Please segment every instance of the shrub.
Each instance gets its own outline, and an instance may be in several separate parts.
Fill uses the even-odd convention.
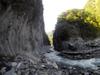
[[[84,38],[88,37],[95,38],[99,36],[100,36],[100,22],[99,22],[97,18],[96,20],[96,17],[92,14],[88,12],[83,9],[73,9],[71,10],[66,11],[68,12],[63,12],[58,18],[58,22],[61,22],[65,21],[70,23],[71,24],[77,24],[79,26],[80,32],[82,37]]]

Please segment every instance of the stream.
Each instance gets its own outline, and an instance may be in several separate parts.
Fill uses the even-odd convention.
[[[95,70],[99,69],[100,63],[100,58],[96,58],[86,59],[75,60],[66,58],[59,56],[59,52],[53,51],[54,52],[46,53],[45,55],[49,60],[59,63],[65,64],[71,66],[76,66],[86,69],[87,68]]]

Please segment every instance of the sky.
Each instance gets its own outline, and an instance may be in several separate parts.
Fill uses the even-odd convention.
[[[59,15],[63,12],[70,9],[74,9],[75,8],[80,9],[84,7],[88,0],[43,0],[44,10],[44,15],[45,29],[47,33],[50,32],[55,29],[55,27],[57,20],[58,15]]]

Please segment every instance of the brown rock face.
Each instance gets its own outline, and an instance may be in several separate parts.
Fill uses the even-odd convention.
[[[49,44],[47,35],[45,33],[44,28],[43,15],[43,11],[42,0],[0,0],[0,55],[16,55],[16,54],[21,52],[22,51],[33,51],[35,48],[45,46],[43,45],[47,45]]]

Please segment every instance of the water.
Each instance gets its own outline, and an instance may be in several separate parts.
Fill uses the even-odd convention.
[[[100,58],[94,58],[88,59],[74,60],[66,58],[64,58],[60,56],[58,56],[59,52],[54,51],[50,53],[46,53],[45,55],[49,60],[61,63],[72,66],[76,66],[86,69],[84,68],[88,68],[96,70],[100,67],[97,66],[100,66]]]

